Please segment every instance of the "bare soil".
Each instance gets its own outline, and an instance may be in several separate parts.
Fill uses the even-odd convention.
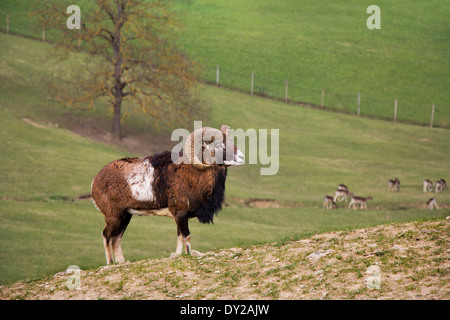
[[[163,133],[147,132],[133,128],[130,124],[122,125],[122,139],[113,139],[110,128],[110,120],[86,116],[79,117],[68,112],[58,120],[58,123],[47,123],[39,122],[27,117],[22,118],[23,121],[38,128],[49,128],[62,127],[84,137],[109,145],[117,147],[127,152],[143,156],[157,153],[165,150],[169,150],[177,143],[170,140],[170,135]]]
[[[169,299],[292,299],[296,300],[311,299],[348,299],[441,300],[450,298],[450,216],[445,219],[385,225],[367,228],[318,234],[308,237],[243,248],[234,248],[163,259],[135,261],[71,273],[64,271],[52,276],[37,280],[19,282],[9,286],[0,287],[0,299],[49,299],[53,300],[80,299]],[[74,277],[79,280],[79,285],[74,281]]]

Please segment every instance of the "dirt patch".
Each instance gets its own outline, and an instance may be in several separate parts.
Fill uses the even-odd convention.
[[[25,117],[21,120],[28,124],[38,128],[45,129],[53,128],[57,128],[59,127],[58,124],[47,123],[47,124],[38,123],[29,118]]]
[[[110,119],[97,118],[93,117],[80,117],[67,113],[61,120],[62,126],[75,133],[84,137],[109,145],[114,145],[125,151],[143,156],[154,154],[166,150],[171,150],[175,144],[175,143],[170,140],[170,135],[163,133],[155,133],[143,132],[128,125],[122,125],[122,139],[118,140],[112,138],[110,127],[111,126]]]
[[[234,197],[229,197],[227,196],[225,201],[224,206],[230,207],[261,208],[291,208],[298,207],[300,204],[292,202],[285,202],[272,199],[256,198],[247,199]]]
[[[247,201],[247,205],[250,207],[255,208],[279,208],[283,207],[282,204],[274,200],[266,199],[252,199]]]
[[[154,154],[167,150],[171,150],[176,143],[170,140],[170,134],[164,133],[152,133],[146,132],[141,129],[134,128],[130,125],[122,125],[122,139],[118,140],[112,138],[110,127],[111,127],[110,119],[85,116],[81,117],[67,112],[58,120],[58,123],[50,123],[40,122],[27,117],[21,118],[25,123],[41,129],[62,128],[69,130],[79,135],[107,145],[116,146],[127,152],[143,156]]]
[[[71,201],[77,201],[82,200],[91,199],[91,194],[89,193],[85,194],[83,194],[71,199]]]

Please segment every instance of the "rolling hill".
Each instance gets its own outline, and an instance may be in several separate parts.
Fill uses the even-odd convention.
[[[279,172],[271,176],[260,176],[261,161],[229,171],[225,207],[215,219],[215,225],[202,225],[195,221],[190,222],[194,249],[204,251],[243,246],[299,235],[383,224],[391,222],[444,217],[449,214],[450,195],[448,191],[433,195],[442,209],[430,211],[425,209],[425,201],[431,196],[422,192],[421,182],[426,178],[434,180],[447,177],[449,171],[448,154],[450,130],[415,126],[351,116],[292,105],[209,86],[202,86],[201,93],[211,107],[211,114],[203,124],[218,127],[223,124],[242,129],[280,129]],[[86,269],[102,265],[104,257],[100,233],[104,225],[103,217],[83,195],[88,194],[92,177],[109,161],[135,153],[101,142],[99,136],[86,134],[86,123],[96,123],[101,134],[111,115],[102,100],[92,111],[72,111],[47,98],[45,78],[63,72],[64,67],[47,55],[53,49],[51,45],[24,38],[0,34],[0,129],[2,138],[0,144],[0,208],[2,223],[0,227],[0,280],[2,284],[56,273],[74,264]],[[131,222],[123,241],[124,257],[130,261],[168,256],[175,248],[176,230],[171,219],[136,217]],[[325,194],[332,194],[339,183],[345,183],[358,195],[372,195],[374,200],[365,211],[347,209],[345,203],[332,211],[322,209],[322,199]],[[147,137],[147,145],[139,149],[146,154],[162,147],[149,124],[132,118],[124,121],[128,142],[138,133]],[[396,176],[402,181],[401,192],[387,192],[387,181]],[[80,61],[81,57],[74,54],[74,61]]]
[[[322,87],[324,91],[324,106],[328,109],[353,114],[357,112],[358,91],[361,95],[360,115],[392,120],[394,113],[394,100],[398,100],[397,121],[429,125],[432,105],[436,106],[434,125],[444,127],[450,127],[450,86],[448,48],[450,37],[447,26],[450,7],[437,0],[423,2],[411,0],[396,2],[381,0],[377,2],[381,13],[381,30],[369,30],[365,24],[370,15],[366,13],[367,8],[374,3],[355,0],[333,3],[323,0],[295,1],[248,0],[242,1],[216,0],[176,0],[173,6],[179,11],[183,27],[180,32],[180,44],[187,54],[204,66],[203,80],[209,83],[216,83],[216,66],[220,65],[220,85],[250,93],[251,75],[254,71],[254,93],[278,99],[285,99],[285,81],[288,80],[288,100],[321,106]],[[0,9],[0,30],[6,30],[6,13],[10,13],[10,31],[41,39],[41,29],[33,26],[28,15],[29,6],[27,0],[3,0]],[[89,0],[76,1],[82,10],[89,10]],[[55,42],[55,36],[50,29],[46,37]]]
[[[305,237],[240,248],[236,247],[206,252],[198,256],[184,256],[175,258],[151,259],[72,272],[64,271],[33,281],[22,281],[10,286],[0,286],[0,299],[81,300],[271,300],[343,300],[348,299],[369,300],[445,300],[449,298],[448,283],[449,262],[445,255],[449,251],[448,235],[450,222],[447,218],[437,220],[385,225],[368,228],[317,234]],[[173,305],[169,308],[158,304],[152,308],[164,308],[166,314],[180,315],[181,309]],[[270,314],[281,312],[269,307]],[[180,305],[186,307],[185,302]]]

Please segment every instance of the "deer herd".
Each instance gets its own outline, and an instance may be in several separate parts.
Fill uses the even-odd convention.
[[[351,198],[349,203],[348,208],[358,209],[367,209],[367,201],[374,199],[370,196],[367,197],[355,196],[354,193],[349,191],[348,187],[344,184],[339,184],[335,192],[335,196],[326,195],[323,200],[323,209],[337,209],[337,202],[348,202],[348,197]],[[395,180],[388,180],[388,192],[400,192],[400,182],[398,178],[393,179]],[[446,188],[447,190],[446,182],[443,178],[435,182],[435,193],[443,192]],[[427,179],[423,181],[423,192],[433,192],[433,184],[431,180]],[[431,210],[434,208],[439,209],[436,200],[432,197],[426,202],[427,208]]]

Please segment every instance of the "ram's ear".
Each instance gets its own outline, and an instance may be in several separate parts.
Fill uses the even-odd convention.
[[[222,125],[221,130],[221,132],[225,134],[227,136],[228,136],[230,128],[230,127],[226,125]]]

